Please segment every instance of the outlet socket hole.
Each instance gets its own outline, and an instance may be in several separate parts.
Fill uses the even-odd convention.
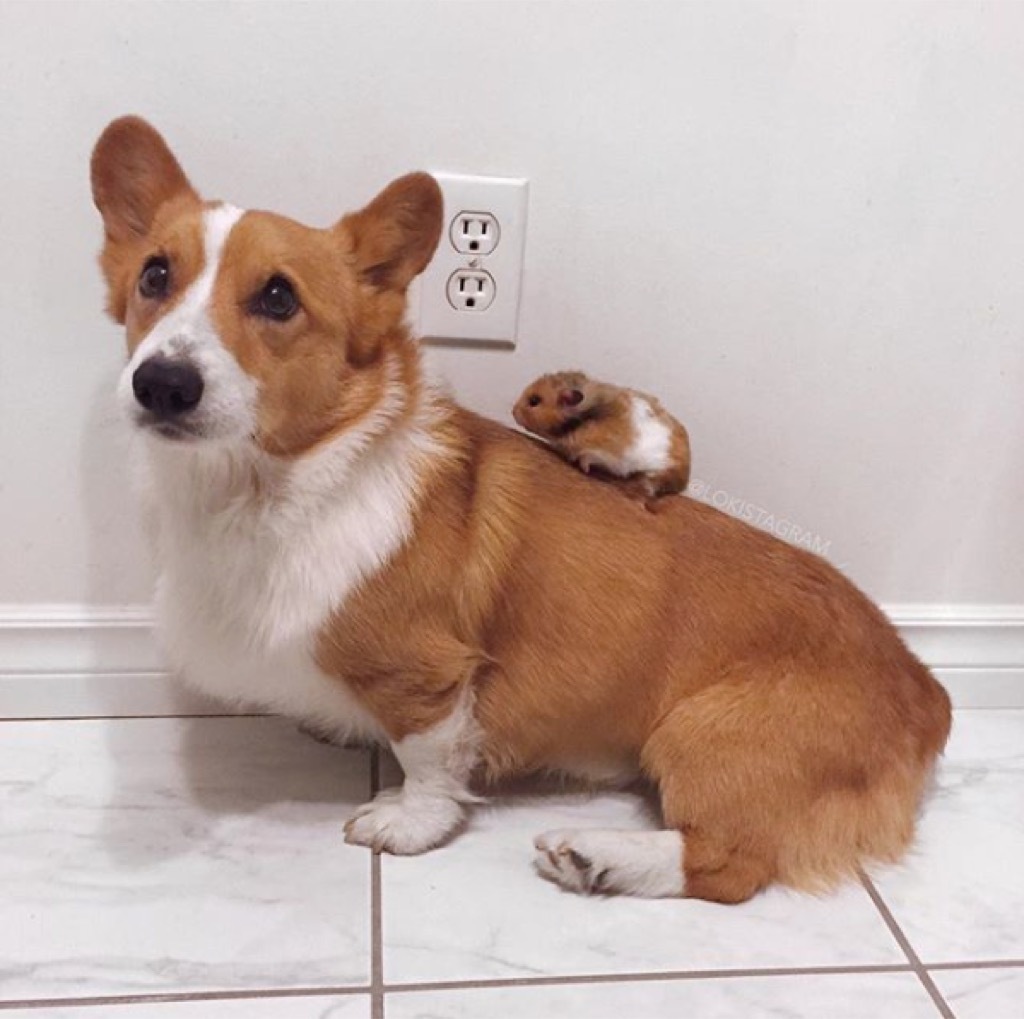
[[[475,307],[476,302],[474,297],[470,297],[466,299],[466,305],[469,309]]]

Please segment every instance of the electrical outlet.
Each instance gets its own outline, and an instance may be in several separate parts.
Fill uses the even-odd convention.
[[[434,173],[444,195],[445,224],[437,250],[431,262],[418,281],[419,299],[418,334],[425,339],[514,345],[516,339],[526,225],[528,183],[525,179],[484,177]]]
[[[468,269],[455,271],[449,279],[447,287],[447,295],[450,305],[457,311],[485,312],[493,303],[496,293],[495,281],[487,271]]]
[[[452,219],[450,231],[450,240],[456,251],[466,254],[488,255],[493,252],[499,242],[500,230],[498,222],[493,215],[485,212],[462,211]]]

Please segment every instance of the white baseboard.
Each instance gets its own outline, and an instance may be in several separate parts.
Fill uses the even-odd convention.
[[[136,672],[48,673],[44,674],[6,673],[0,669],[0,719],[41,719],[221,715],[237,714],[237,710],[196,694],[167,672]]]
[[[905,605],[885,606],[886,612],[896,625],[904,639],[920,658],[929,665],[946,688],[956,707],[1005,707],[1024,708],[1024,605]]]
[[[0,606],[0,718],[138,717],[151,715],[230,714],[232,710],[195,695],[163,670],[153,638],[148,606],[90,608],[62,605]],[[958,707],[1024,707],[1024,606],[893,605],[886,610],[910,645],[935,671]]]
[[[47,718],[126,717],[235,713],[231,709],[192,692],[165,670],[153,637],[152,615],[148,606],[92,607],[61,605],[0,606],[0,718]]]

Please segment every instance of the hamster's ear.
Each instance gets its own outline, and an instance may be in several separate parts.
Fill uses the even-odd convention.
[[[582,391],[578,389],[569,389],[560,391],[557,398],[557,402],[560,407],[573,407],[578,405],[584,400],[584,395]]]
[[[412,173],[392,182],[364,210],[344,216],[336,228],[348,237],[357,271],[362,279],[377,289],[404,292],[413,278],[425,269],[437,247],[443,224],[443,200],[441,190],[434,178],[425,173]]]
[[[126,242],[144,236],[150,228],[159,208],[168,201],[186,195],[198,198],[181,167],[160,134],[142,118],[127,115],[114,121],[102,133],[93,150],[91,162],[91,179],[93,199],[102,216],[108,242]]]

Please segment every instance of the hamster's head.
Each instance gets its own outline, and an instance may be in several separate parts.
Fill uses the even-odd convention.
[[[580,419],[589,407],[591,384],[587,376],[580,372],[562,372],[543,376],[527,386],[514,405],[513,416],[517,423],[526,430],[545,437],[555,437],[564,432],[566,424]]]

